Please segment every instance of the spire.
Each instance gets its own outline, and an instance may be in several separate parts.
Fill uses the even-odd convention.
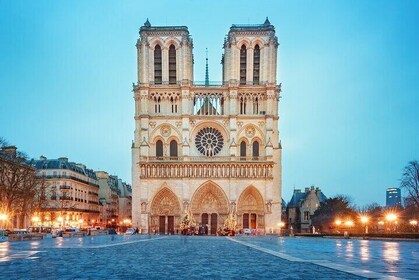
[[[205,77],[205,86],[209,86],[209,80],[208,65],[208,50],[206,47],[206,62]]]
[[[266,17],[266,19],[264,23],[264,26],[267,26],[271,25],[270,20],[269,22],[268,17]]]
[[[145,27],[151,27],[151,25],[148,19],[148,17],[146,21],[144,24]]]

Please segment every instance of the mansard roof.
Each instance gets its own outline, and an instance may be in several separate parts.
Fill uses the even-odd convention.
[[[63,158],[53,159],[46,159],[46,158],[42,156],[40,160],[31,159],[29,162],[33,167],[39,170],[44,169],[57,169],[70,170],[88,177],[92,179],[97,180],[97,178],[95,172],[91,169],[86,168],[84,165],[75,163],[73,162],[69,162],[67,158],[61,157]]]
[[[305,192],[301,192],[299,189],[295,189],[292,197],[290,201],[287,206],[288,207],[300,207],[302,203],[306,200],[307,197],[310,192],[310,190],[306,190]],[[315,191],[320,203],[321,203],[327,200],[327,198],[322,192],[319,188],[314,189],[312,186],[311,191]]]

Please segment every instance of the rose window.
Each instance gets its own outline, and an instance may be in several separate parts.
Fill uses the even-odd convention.
[[[223,137],[221,133],[216,129],[211,127],[207,127],[200,130],[197,135],[195,139],[195,144],[197,148],[200,153],[206,156],[214,156],[220,152],[223,146]]]

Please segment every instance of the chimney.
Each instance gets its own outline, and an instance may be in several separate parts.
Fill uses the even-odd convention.
[[[309,188],[305,188],[305,192],[309,192]]]
[[[39,159],[42,160],[47,160],[47,158],[45,156],[41,155]]]
[[[300,193],[302,191],[299,189],[294,189],[294,193]]]
[[[311,186],[311,191],[314,191],[314,186]]]
[[[7,156],[7,157],[15,159],[16,157],[16,153],[17,147],[15,146],[5,146],[1,148],[1,153]]]

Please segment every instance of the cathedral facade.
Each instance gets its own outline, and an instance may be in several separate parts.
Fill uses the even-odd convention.
[[[191,214],[197,223],[208,226],[208,233],[213,235],[229,216],[234,218],[238,229],[251,228],[261,233],[277,232],[281,218],[281,149],[278,126],[278,103],[281,91],[276,79],[278,39],[275,35],[275,28],[267,19],[264,24],[248,25],[232,25],[224,41],[224,53],[222,59],[223,81],[214,85],[208,82],[197,84],[193,78],[193,41],[186,26],[152,26],[148,21],[141,27],[137,47],[138,83],[133,85],[135,104],[135,135],[132,147],[132,224],[143,232],[177,233],[185,213]]]

